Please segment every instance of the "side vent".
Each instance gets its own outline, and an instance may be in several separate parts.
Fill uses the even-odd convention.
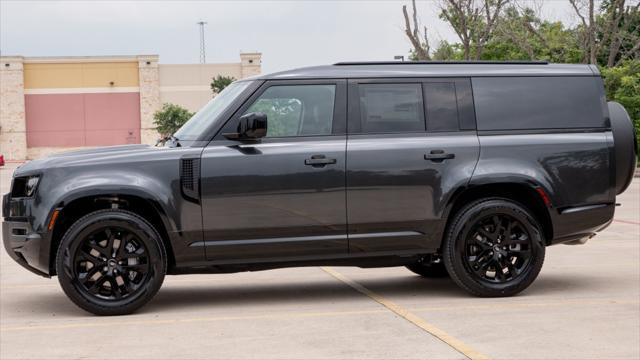
[[[181,190],[184,196],[192,201],[199,202],[200,193],[199,191],[200,169],[200,160],[196,158],[184,158],[180,160],[180,178]]]

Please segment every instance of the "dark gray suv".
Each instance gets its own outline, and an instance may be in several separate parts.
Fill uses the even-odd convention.
[[[13,259],[39,276],[57,276],[64,291],[81,308],[100,315],[128,314],[149,301],[160,287],[166,274],[239,272],[298,266],[345,265],[365,267],[404,266],[425,277],[449,276],[466,291],[477,296],[510,296],[530,286],[542,267],[546,245],[582,243],[612,222],[617,196],[631,183],[638,147],[630,118],[619,104],[606,102],[602,80],[596,66],[541,63],[346,63],[293,70],[235,82],[216,97],[161,146],[129,145],[70,152],[25,163],[15,171],[11,191],[3,197],[3,235],[5,248]]]

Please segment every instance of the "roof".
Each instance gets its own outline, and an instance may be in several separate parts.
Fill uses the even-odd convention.
[[[290,79],[335,78],[370,78],[393,77],[447,77],[470,76],[588,76],[600,75],[596,66],[584,64],[554,64],[543,62],[358,62],[354,63],[339,63],[332,65],[306,67],[264,75],[258,78],[265,79],[281,80]]]

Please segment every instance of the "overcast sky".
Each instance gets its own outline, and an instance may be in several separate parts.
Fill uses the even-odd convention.
[[[199,61],[199,32],[196,22],[200,20],[206,21],[206,50],[207,62],[238,62],[240,51],[258,51],[263,53],[263,72],[271,72],[296,67],[354,60],[392,60],[394,55],[407,55],[410,46],[403,33],[402,5],[411,1],[170,1],[14,1],[0,0],[0,54],[5,55],[44,56],[66,56],[159,54],[161,63],[194,63]],[[431,42],[435,43],[442,39],[456,41],[455,33],[437,17],[437,3],[433,1],[419,1],[418,8],[421,21],[429,27]],[[543,7],[543,14],[546,18],[571,22],[573,18],[568,0],[546,0]]]

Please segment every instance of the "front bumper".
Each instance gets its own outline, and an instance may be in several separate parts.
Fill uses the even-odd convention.
[[[40,234],[33,231],[28,221],[15,221],[6,218],[2,223],[2,236],[5,249],[11,258],[19,264],[34,273],[42,276],[49,277],[48,263],[43,263],[43,240]],[[5,195],[3,202],[3,215],[8,215],[7,209],[8,195]]]

